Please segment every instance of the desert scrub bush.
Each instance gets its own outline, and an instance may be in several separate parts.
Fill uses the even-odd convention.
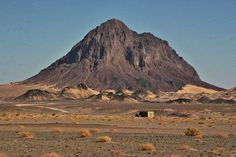
[[[181,155],[177,154],[171,154],[170,157],[181,157]]]
[[[1,112],[0,115],[2,117],[6,117],[8,114],[4,112]]]
[[[193,148],[190,146],[186,144],[182,144],[184,145],[181,145],[180,149],[182,149],[186,151],[196,151],[194,152],[199,151],[197,149]]]
[[[208,150],[208,152],[215,155],[219,155],[224,154],[222,153],[226,150],[225,149],[224,147],[215,147],[217,148],[212,148]]]
[[[110,143],[112,140],[112,138],[107,136],[101,136],[96,138],[96,142],[106,143]]]
[[[32,133],[28,131],[23,131],[25,132],[18,132],[18,135],[21,135],[19,136],[23,138],[32,139],[34,137]]]
[[[92,133],[87,129],[83,128],[79,130],[80,136],[83,137],[88,137],[92,136]]]
[[[88,131],[92,134],[98,133],[100,130],[101,129],[95,128],[91,129]]]
[[[184,133],[186,136],[201,136],[201,133],[199,129],[195,128],[187,128]]]
[[[111,150],[112,155],[115,156],[113,155],[117,156],[121,156],[124,155],[124,151],[120,149],[115,149]]]
[[[18,125],[18,128],[21,129],[25,129],[25,126],[23,125]]]
[[[217,135],[220,137],[224,139],[225,139],[229,138],[229,134],[227,133],[221,132]]]
[[[60,154],[53,152],[49,153],[47,153],[42,156],[44,157],[62,157]]]
[[[4,153],[0,153],[0,157],[6,157],[8,156]]]
[[[202,124],[201,125],[206,123],[203,121],[199,121],[198,124]]]
[[[204,121],[206,120],[206,117],[202,116],[199,118],[199,120]]]
[[[186,144],[182,144],[180,147],[181,149],[188,150],[191,148],[190,146]]]
[[[111,128],[112,133],[113,132],[117,132],[117,129],[115,128]]]
[[[140,144],[139,146],[142,151],[155,151],[156,150],[154,145],[150,143],[143,143],[145,144]]]
[[[52,128],[51,131],[57,133],[62,133],[64,130],[61,128],[60,128],[54,127],[56,128]]]

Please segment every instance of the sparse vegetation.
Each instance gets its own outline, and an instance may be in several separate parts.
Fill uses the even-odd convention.
[[[177,154],[171,154],[170,157],[181,157],[181,155]]]
[[[59,154],[54,152],[50,152],[52,153],[47,153],[44,155],[42,156],[45,157],[63,157]]]
[[[28,131],[23,131],[25,132],[21,132],[17,133],[21,136],[20,137],[28,139],[32,139],[34,137],[32,133]]]
[[[220,132],[218,135],[222,138],[226,139],[229,138],[229,134],[228,133]]]
[[[91,129],[88,131],[92,134],[98,133],[100,130],[101,129],[95,128]]]
[[[64,131],[62,128],[54,127],[56,128],[52,128],[51,130],[52,132],[61,133]]]
[[[199,121],[198,124],[202,124],[201,125],[205,123],[204,121]]]
[[[0,153],[0,157],[6,157],[8,156],[4,153]]]
[[[82,138],[83,137],[88,137],[92,136],[92,133],[87,129],[83,128],[79,130],[79,132]]]
[[[183,144],[182,146],[181,144],[181,149],[188,150],[191,148],[189,145]]]
[[[150,143],[146,143],[144,144],[140,144],[140,149],[143,151],[155,151],[156,150],[154,145]]]
[[[217,148],[212,148],[208,150],[208,152],[216,155],[221,155],[225,150],[225,148],[223,147],[215,147]]]
[[[101,136],[96,138],[96,142],[106,143],[110,143],[112,140],[112,138],[107,136]]]
[[[199,129],[195,128],[187,128],[187,130],[183,133],[187,136],[199,136],[200,138],[201,134],[201,133]]]
[[[20,129],[24,129],[26,127],[23,125],[19,125],[18,128]]]
[[[199,151],[197,149],[193,148],[190,146],[186,144],[183,144],[183,146],[182,144],[180,148],[187,151]]]
[[[117,129],[116,128],[112,128],[111,131],[113,132],[117,132]]]
[[[0,115],[2,116],[0,117],[6,117],[8,114],[4,112],[3,111]]]
[[[28,112],[21,112],[17,115],[19,108],[15,111],[10,112],[8,111],[4,113],[5,117],[0,117],[1,121],[4,125],[0,127],[1,134],[0,139],[2,146],[1,151],[9,156],[19,155],[24,156],[23,150],[30,144],[38,149],[35,151],[30,151],[26,154],[30,156],[50,157],[54,157],[54,154],[48,152],[55,152],[65,156],[87,156],[87,148],[93,148],[89,155],[106,156],[165,156],[169,157],[192,156],[216,156],[233,154],[235,143],[235,133],[232,131],[236,122],[236,116],[232,115],[231,105],[222,112],[230,111],[230,114],[226,113],[225,116],[221,116],[220,112],[216,114],[212,114],[210,119],[205,119],[199,120],[201,113],[184,108],[178,109],[178,112],[189,113],[195,116],[188,118],[169,116],[165,116],[162,112],[163,106],[156,107],[157,116],[154,119],[140,118],[134,116],[136,106],[131,106],[128,111],[122,104],[114,109],[109,106],[109,110],[102,110],[103,103],[99,103],[91,107],[97,107],[96,113],[91,110],[83,108],[84,103],[75,107],[83,109],[77,113],[73,112],[67,114],[59,112],[55,115],[48,111],[40,113],[32,113],[33,108]],[[232,116],[230,125],[227,123],[229,119],[228,116]],[[144,145],[147,142],[151,143],[152,147]],[[80,125],[75,125],[75,120],[79,121]],[[214,124],[215,129],[207,127]],[[0,157],[6,157],[5,154],[0,154]],[[162,126],[158,125],[159,122],[165,124]],[[103,111],[101,115],[97,114],[101,110]],[[164,133],[167,135],[156,135],[160,133]],[[103,137],[104,135],[109,136],[108,139]],[[10,119],[10,122],[6,122],[5,119]],[[119,114],[122,112],[127,112],[127,114]],[[136,107],[142,107],[141,103]],[[73,110],[68,107],[68,111]],[[81,129],[77,127],[85,126]],[[52,122],[57,124],[50,125]],[[40,145],[39,150],[36,146]],[[25,141],[26,145],[21,143]],[[175,132],[178,128],[179,132]],[[196,108],[199,111],[198,105]],[[5,130],[10,131],[10,134]],[[44,126],[40,124],[45,123]],[[63,125],[64,122],[68,124]],[[115,113],[109,114],[106,113]]]
[[[118,156],[122,156],[124,153],[124,151],[120,149],[115,149],[111,151],[112,153],[112,155]]]

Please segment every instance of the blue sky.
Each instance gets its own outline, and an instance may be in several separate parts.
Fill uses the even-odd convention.
[[[203,80],[221,87],[229,88],[236,85],[236,0],[128,0],[80,0],[0,0],[0,83],[5,83],[17,81],[25,79],[37,73],[68,52],[74,44],[81,40],[86,34],[89,31],[101,23],[111,18],[116,18],[121,20],[132,29],[138,32],[150,32],[157,36],[169,41],[169,43],[177,52],[181,56],[191,64],[197,71]]]

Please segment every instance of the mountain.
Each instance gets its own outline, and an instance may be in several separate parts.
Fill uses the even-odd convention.
[[[201,81],[195,69],[176,53],[176,51],[169,46],[168,42],[152,35],[151,33],[138,33],[129,29],[124,23],[116,19],[112,19],[103,23],[92,30],[63,57],[59,59],[48,67],[39,72],[40,73],[22,82],[25,83],[40,83],[54,85],[61,88],[68,86],[76,86],[82,83],[87,85],[92,88],[101,90],[108,89],[131,89],[129,90],[145,89],[153,91],[176,91],[187,84],[192,84],[212,89],[219,90],[220,88]]]

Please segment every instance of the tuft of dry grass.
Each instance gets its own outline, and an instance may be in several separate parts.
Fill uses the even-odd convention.
[[[64,131],[63,128],[60,128],[56,127],[51,129],[52,132],[61,133]]]
[[[198,124],[202,125],[206,123],[204,121],[200,121],[199,120]]]
[[[96,138],[96,142],[107,143],[111,143],[112,139],[111,137],[105,136],[101,136]]]
[[[115,156],[113,155],[117,156],[121,156],[124,155],[124,151],[120,149],[115,149],[111,150],[112,155]]]
[[[18,128],[21,129],[25,129],[25,126],[23,125],[18,125]]]
[[[195,139],[202,140],[203,138],[203,137],[201,133],[195,136],[197,138]]]
[[[191,146],[184,144],[183,145],[182,144],[180,148],[187,151],[199,151],[196,149],[191,147]]]
[[[53,152],[49,153],[47,153],[42,156],[44,157],[62,157],[60,154]]]
[[[187,130],[185,130],[184,134],[187,136],[199,136],[200,137],[202,135],[199,129],[195,128],[187,128]]]
[[[229,134],[227,133],[221,132],[217,135],[220,137],[224,139],[225,139],[229,138]]]
[[[28,139],[32,139],[34,137],[32,133],[28,131],[23,131],[25,132],[19,132],[17,133],[21,136],[20,137]]]
[[[6,157],[8,156],[4,153],[0,153],[0,157]]]
[[[100,132],[100,129],[96,128],[92,128],[94,129],[90,129],[89,131],[92,135],[93,134]]]
[[[171,154],[170,157],[181,157],[181,155],[177,154]]]
[[[87,129],[83,128],[79,130],[79,132],[82,138],[83,137],[88,137],[92,136],[92,133]]]
[[[145,144],[140,144],[139,146],[142,151],[155,151],[156,150],[154,145],[150,143],[143,143]]]
[[[117,132],[117,129],[115,128],[111,128],[112,133],[113,132]]]
[[[180,148],[185,150],[188,151],[192,148],[188,145],[184,144],[183,145],[182,144]]]
[[[224,147],[215,147],[217,148],[212,148],[208,150],[208,152],[216,155],[219,155],[224,154],[222,153],[226,150],[225,149]]]

